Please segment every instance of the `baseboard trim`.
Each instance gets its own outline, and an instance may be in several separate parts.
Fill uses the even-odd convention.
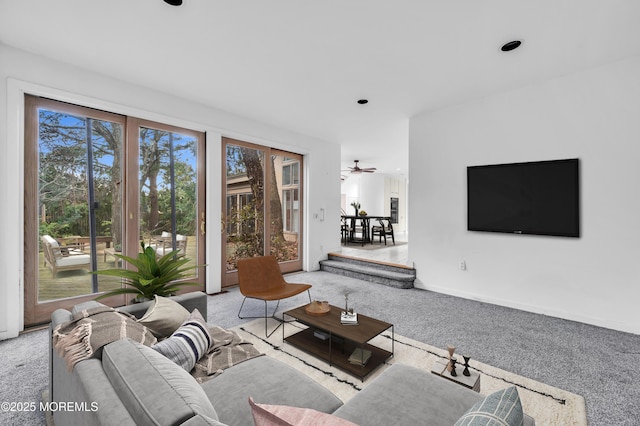
[[[571,314],[570,312],[559,311],[535,305],[525,304],[503,299],[488,297],[484,297],[474,293],[465,292],[443,287],[427,285],[416,280],[415,287],[439,293],[462,298],[506,307],[572,321],[632,334],[640,335],[640,325],[623,323],[602,318]]]

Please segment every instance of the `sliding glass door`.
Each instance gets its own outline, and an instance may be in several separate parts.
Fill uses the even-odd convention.
[[[105,250],[121,248],[123,236],[122,217],[123,208],[122,167],[125,118],[118,115],[73,106],[45,99],[26,97],[26,109],[25,184],[25,324],[47,321],[53,310],[62,305],[59,301],[64,299],[73,300],[121,286],[119,280],[112,277],[94,275],[87,272],[110,267],[103,259]]]
[[[120,262],[116,255],[137,256],[142,241],[155,247],[158,255],[177,248],[190,259],[192,265],[203,265],[205,258],[204,238],[205,224],[204,133],[197,132],[32,96],[25,96],[25,135],[24,264],[25,326],[47,322],[55,308],[69,308],[83,301],[94,299],[99,293],[121,287],[121,279],[90,273],[98,270],[131,266]],[[201,267],[188,280],[200,282],[200,287],[186,287],[187,292],[204,288],[205,274]],[[127,303],[125,296],[114,296],[101,301],[114,307]]]
[[[205,228],[204,191],[204,176],[198,179],[198,170],[204,171],[204,158],[202,151],[204,147],[200,140],[200,134],[147,122],[136,123],[139,136],[138,162],[139,190],[139,233],[145,244],[154,246],[157,253],[162,254],[177,250],[179,254],[185,254],[190,260],[186,267],[204,264],[205,258],[204,243]],[[189,281],[199,280],[204,287],[204,274],[200,268],[195,270]],[[198,167],[199,160],[203,164]]]
[[[261,256],[267,254],[275,256],[285,273],[302,269],[301,242],[302,205],[301,198],[302,156],[236,140],[223,138],[223,191],[222,260],[223,286],[237,285],[237,261],[243,258]]]

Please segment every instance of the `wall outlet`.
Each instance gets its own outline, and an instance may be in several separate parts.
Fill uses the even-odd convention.
[[[459,263],[459,269],[463,271],[466,270],[466,264],[465,260],[460,260]]]

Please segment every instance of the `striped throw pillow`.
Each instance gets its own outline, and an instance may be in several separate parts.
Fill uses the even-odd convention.
[[[456,422],[454,426],[523,426],[523,412],[521,403],[517,389],[514,385],[503,390],[492,393],[474,405]]]
[[[213,341],[206,322],[196,308],[182,325],[169,337],[153,346],[152,348],[180,366],[188,372],[192,370],[199,359],[206,354],[208,350],[212,345]]]

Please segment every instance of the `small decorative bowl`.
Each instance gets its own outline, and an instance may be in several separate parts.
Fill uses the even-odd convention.
[[[322,316],[326,315],[330,312],[331,308],[328,301],[313,301],[305,307],[305,312],[310,315],[315,316]]]

